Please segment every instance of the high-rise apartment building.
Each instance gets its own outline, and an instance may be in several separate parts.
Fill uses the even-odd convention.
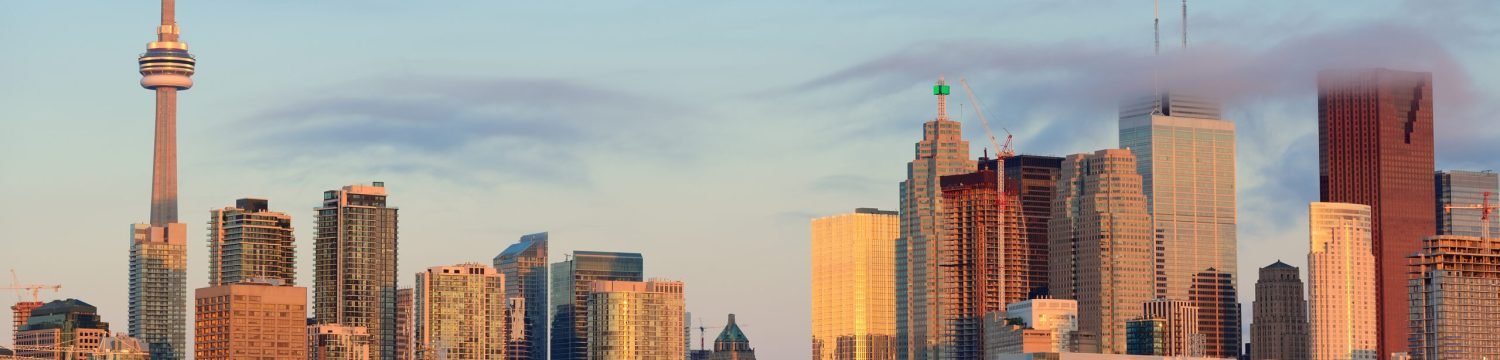
[[[1025,240],[1021,247],[1007,246],[1008,253],[1018,254],[1025,263],[1025,271],[1015,275],[1030,287],[1027,298],[1033,298],[1047,294],[1048,276],[1048,225],[1051,215],[1051,206],[1063,158],[1058,157],[1027,155],[1016,155],[1003,159],[1005,188],[1008,198],[1009,204],[1018,205],[1022,217],[1018,226],[1010,227],[1005,230],[1019,234]]]
[[[714,341],[714,352],[709,356],[709,360],[756,360],[754,350],[750,345],[747,337],[737,324],[734,314],[729,314],[727,322],[723,329]]]
[[[1019,213],[1019,207],[1014,206],[1003,208],[997,171],[998,161],[980,157],[978,171],[941,177],[941,230],[936,254],[938,264],[937,281],[938,296],[928,298],[928,306],[937,307],[937,318],[932,319],[941,330],[939,359],[971,359],[984,358],[984,314],[1004,311],[1004,304],[1024,300],[1029,288],[1026,277],[1011,275],[1011,271],[1018,273],[1025,272],[1026,259],[1019,254],[1013,257],[1006,245],[1023,245],[1025,240],[1024,236],[1012,241],[1007,235],[1004,212],[1008,209]]]
[[[684,325],[685,303],[682,281],[651,280],[647,282],[627,281],[595,281],[590,284],[587,306],[587,358],[591,360],[670,360],[684,359],[686,352],[682,329]]]
[[[1384,69],[1328,70],[1319,73],[1319,132],[1321,201],[1361,204],[1371,206],[1372,245],[1375,256],[1377,317],[1380,358],[1407,351],[1408,313],[1406,257],[1420,250],[1420,240],[1435,233],[1431,208],[1435,209],[1433,187],[1430,180],[1434,173],[1434,132],[1432,78],[1430,73],[1397,71]]]
[[[1127,149],[1106,149],[1090,154],[1069,155],[1063,161],[1049,225],[1050,289],[1054,297],[1078,301],[1080,331],[1098,335],[1100,350],[1105,353],[1122,354],[1126,351],[1125,321],[1141,316],[1142,304],[1153,298],[1153,263],[1147,260],[1153,257],[1153,231],[1134,157]]]
[[[552,264],[550,269],[551,285],[549,306],[552,311],[551,342],[551,358],[555,360],[588,360],[588,300],[594,281],[643,281],[643,259],[640,253],[629,253],[585,251],[576,251],[566,260]]]
[[[1439,235],[1455,235],[1477,237],[1482,237],[1484,221],[1480,209],[1464,208],[1445,209],[1446,205],[1460,206],[1491,203],[1500,203],[1500,176],[1490,170],[1481,172],[1457,170],[1438,171],[1435,175],[1436,215]],[[1500,216],[1491,216],[1488,220],[1490,229],[1500,232]]]
[[[1316,202],[1310,204],[1310,237],[1308,306],[1309,314],[1311,359],[1384,360],[1377,353],[1376,290],[1375,257],[1371,247],[1371,206],[1360,204]]]
[[[1127,326],[1127,334],[1134,330],[1138,333],[1128,334],[1127,354],[1135,355],[1194,356],[1203,356],[1205,349],[1205,338],[1199,327],[1201,323],[1199,309],[1190,301],[1156,298],[1143,304],[1142,317],[1131,321],[1134,326]]]
[[[937,295],[937,261],[942,219],[939,212],[941,200],[940,176],[971,172],[975,164],[969,158],[969,144],[962,138],[961,123],[948,119],[946,98],[950,93],[950,88],[941,77],[933,89],[938,105],[937,117],[923,124],[923,138],[915,146],[915,159],[907,164],[907,180],[901,182],[900,235],[896,244],[896,315],[898,358],[904,360],[923,360],[938,356],[939,347],[935,346],[942,336],[937,321],[936,307],[929,304]]]
[[[1495,330],[1500,321],[1500,279],[1500,239],[1452,235],[1440,235],[1424,239],[1422,251],[1411,256],[1409,290],[1411,305],[1411,360],[1458,359],[1500,359],[1500,333]]]
[[[335,324],[308,325],[308,360],[369,360],[374,358],[371,352],[371,338],[364,327],[346,326]]]
[[[899,235],[899,216],[897,212],[860,207],[851,213],[811,219],[812,348],[814,360],[891,360],[896,358],[895,327],[895,293],[893,285],[895,240]]]
[[[197,289],[195,293],[195,359],[206,360],[230,359],[301,360],[308,359],[306,317],[307,288],[286,286],[273,279],[268,282],[249,280]]]
[[[1178,93],[1167,92],[1121,106],[1119,129],[1120,147],[1132,150],[1152,218],[1155,241],[1153,252],[1158,268],[1155,275],[1157,297],[1187,300],[1194,275],[1212,268],[1234,275],[1237,269],[1235,163],[1235,123],[1220,118],[1219,104],[1211,100]]]
[[[36,359],[81,360],[88,359],[88,353],[98,349],[102,341],[109,336],[109,324],[102,321],[96,307],[77,299],[67,299],[49,302],[32,310],[26,324],[21,327],[15,335],[17,347],[14,352],[17,359]],[[42,348],[71,349],[72,351],[43,350]]]
[[[1232,274],[1211,268],[1193,275],[1188,297],[1189,302],[1199,309],[1199,330],[1203,336],[1203,354],[1208,357],[1223,358],[1238,358],[1243,350],[1240,306]]]
[[[175,360],[186,359],[187,344],[185,327],[187,310],[186,261],[186,225],[178,222],[177,209],[177,149],[176,134],[177,92],[191,88],[196,61],[188,52],[188,45],[180,40],[180,30],[175,20],[175,1],[163,0],[161,4],[161,20],[157,30],[157,38],[138,59],[141,86],[155,92],[155,121],[150,222],[145,224],[134,224],[131,229],[130,281],[129,292],[129,335],[147,343],[153,360]]]
[[[315,243],[314,311],[316,324],[332,324],[364,328],[369,339],[369,353],[377,360],[394,360],[396,351],[397,233],[398,209],[388,206],[386,189],[380,181],[370,186],[354,185],[324,192],[322,207],[316,209],[318,214]]]
[[[507,247],[493,259],[493,266],[506,277],[505,297],[510,298],[522,298],[525,302],[522,316],[519,321],[523,323],[520,335],[525,338],[525,351],[531,360],[547,360],[547,328],[548,276],[547,272],[548,260],[548,232],[523,235],[520,241]]]
[[[457,360],[492,360],[504,359],[507,340],[505,314],[507,305],[503,275],[491,267],[475,263],[432,267],[416,275],[413,299],[415,344],[421,359],[441,354],[443,358]]]
[[[253,279],[260,281],[276,280],[288,285],[295,284],[295,243],[290,215],[269,211],[268,200],[245,198],[236,200],[235,206],[210,211],[208,243],[210,264],[209,281],[210,286],[238,283]]]
[[[414,314],[415,310],[413,288],[401,288],[397,290],[396,307],[396,341],[395,346],[396,360],[414,360],[415,353]]]
[[[1259,276],[1256,282],[1253,321],[1251,326],[1252,350],[1249,357],[1255,360],[1310,360],[1308,340],[1310,336],[1303,282],[1296,267],[1278,261],[1259,270]]]

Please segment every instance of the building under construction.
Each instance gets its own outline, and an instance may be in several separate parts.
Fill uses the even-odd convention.
[[[1494,325],[1500,322],[1500,312],[1491,305],[1500,300],[1500,239],[1466,236],[1442,235],[1424,238],[1421,251],[1409,257],[1408,287],[1410,303],[1410,357],[1415,360],[1444,359],[1475,359],[1500,357],[1500,332],[1494,332]]]
[[[975,173],[942,176],[942,240],[939,249],[938,320],[943,332],[942,359],[984,358],[984,314],[1005,311],[1005,304],[1024,301],[1034,288],[1042,284],[1046,272],[1037,273],[1033,266],[1023,213],[1015,193],[1001,194],[999,170],[1002,160],[980,157]]]

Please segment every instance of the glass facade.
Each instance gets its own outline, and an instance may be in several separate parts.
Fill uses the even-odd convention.
[[[253,279],[259,281],[274,280],[286,285],[295,285],[296,268],[295,261],[295,240],[290,216],[283,213],[269,211],[267,201],[262,199],[239,199],[234,207],[211,210],[209,225],[208,243],[210,266],[210,286],[238,283]]]
[[[552,264],[551,273],[552,281],[551,296],[552,321],[550,346],[552,360],[588,360],[587,315],[587,303],[592,283],[599,281],[643,281],[643,257],[637,253],[598,252],[592,251],[575,251],[568,260]]]
[[[507,343],[505,282],[503,275],[491,267],[478,264],[463,264],[451,266],[433,267],[417,274],[413,297],[416,358],[442,358],[456,360],[483,360],[504,359]]]
[[[682,360],[686,354],[684,332],[685,303],[682,282],[675,281],[653,280],[648,282],[622,281],[595,281],[590,284],[586,307],[587,360]]]
[[[314,311],[316,324],[338,324],[343,326],[364,328],[368,335],[370,353],[376,360],[390,360],[396,357],[397,225],[398,209],[387,206],[387,194],[383,184],[377,183],[373,186],[353,185],[325,192],[323,206],[317,209],[318,214],[315,244],[315,272]]]
[[[187,345],[185,325],[187,321],[186,250],[186,225],[181,223],[170,223],[160,226],[144,224],[133,225],[130,264],[129,324],[129,335],[147,343],[153,359],[181,360],[186,358]]]
[[[894,275],[894,243],[899,234],[898,212],[861,208],[852,213],[812,219],[811,223],[812,285],[812,348],[814,360],[896,360],[895,325],[895,290],[891,281]]]
[[[1483,226],[1482,213],[1480,209],[1469,209],[1457,208],[1445,211],[1445,206],[1468,206],[1500,203],[1500,178],[1496,173],[1489,171],[1480,172],[1457,170],[1436,172],[1435,177],[1436,213],[1438,224],[1438,235],[1454,235],[1478,237],[1482,236]],[[1500,215],[1492,215],[1488,221],[1491,232],[1500,231]],[[1487,200],[1485,193],[1491,193]]]
[[[507,280],[505,293],[507,298],[524,298],[524,313],[519,321],[524,324],[520,335],[525,338],[523,346],[526,360],[547,360],[548,321],[547,316],[548,288],[548,232],[523,235],[518,243],[512,244],[493,259],[493,266],[504,275]],[[514,353],[511,358],[519,358]]]
[[[1308,262],[1309,284],[1308,301],[1312,359],[1377,359],[1377,338],[1374,257],[1371,247],[1371,211],[1369,206],[1357,204],[1315,202],[1310,204],[1310,252]]]
[[[1500,359],[1500,333],[1494,330],[1500,323],[1500,311],[1496,311],[1495,305],[1500,303],[1500,243],[1497,239],[1452,235],[1444,235],[1425,238],[1423,251],[1410,257],[1409,276],[1409,299],[1411,303],[1411,358],[1415,360],[1460,359]]]

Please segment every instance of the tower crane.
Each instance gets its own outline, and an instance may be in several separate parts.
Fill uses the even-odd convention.
[[[1481,221],[1481,239],[1490,239],[1489,229],[1490,227],[1490,214],[1496,209],[1500,209],[1500,204],[1493,204],[1488,201],[1492,193],[1487,191],[1483,193],[1482,203],[1476,204],[1444,204],[1444,212],[1451,214],[1453,209],[1478,209],[1481,213],[1480,217]]]
[[[40,302],[40,298],[39,294],[41,290],[48,289],[52,290],[56,292],[60,291],[62,285],[52,284],[21,284],[18,279],[15,270],[10,270],[12,283],[4,289],[9,289],[16,290],[18,298],[23,298],[23,290],[29,290],[31,293],[32,302]]]
[[[1004,128],[1001,130],[1006,132],[1007,136],[1003,146],[1000,145],[990,127],[987,119],[982,111],[982,107],[973,92],[966,79],[961,78],[960,82],[973,106],[978,117],[992,145],[997,151],[997,157],[1001,159],[1015,155],[1012,149],[1013,136],[1009,131]]]

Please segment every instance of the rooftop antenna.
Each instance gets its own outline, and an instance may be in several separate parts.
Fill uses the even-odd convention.
[[[1187,0],[1182,0],[1182,49],[1185,51],[1188,45],[1188,28],[1187,5]]]
[[[1153,108],[1152,115],[1158,115],[1162,114],[1161,107],[1161,95],[1159,77],[1159,71],[1156,58],[1159,54],[1160,50],[1160,29],[1159,0],[1154,0],[1153,5],[1153,21],[1154,43],[1154,50],[1151,64],[1153,76]]]

